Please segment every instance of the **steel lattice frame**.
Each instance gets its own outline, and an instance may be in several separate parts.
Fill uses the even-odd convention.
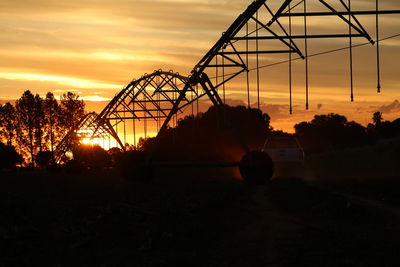
[[[125,87],[120,93],[116,95],[98,116],[95,122],[100,126],[106,125],[110,128],[116,128],[121,123],[125,123],[126,120],[143,121],[151,120],[160,125],[172,110],[173,106],[181,92],[183,87],[187,84],[188,78],[177,73],[159,70],[150,74],[146,74],[139,79],[134,80]],[[182,105],[173,113],[183,112],[182,110],[199,98],[198,91],[190,87],[188,91],[192,96],[183,98]],[[118,136],[115,138],[122,148],[125,148]]]
[[[57,146],[54,153],[54,161],[58,162],[62,161],[65,154],[67,152],[75,145],[76,145],[77,141],[86,138],[105,138],[111,134],[107,129],[102,126],[97,125],[96,121],[98,114],[94,112],[90,112],[83,116],[81,120],[71,129],[67,133]],[[96,130],[96,132],[93,136],[93,134]]]
[[[207,96],[214,105],[223,105],[225,98],[225,90],[222,99],[217,91],[224,88],[226,83],[243,73],[248,73],[252,70],[259,70],[258,56],[268,54],[289,54],[289,73],[291,77],[291,68],[292,54],[296,54],[305,61],[306,71],[306,108],[308,108],[308,56],[307,41],[313,39],[348,38],[350,43],[349,50],[352,51],[352,38],[364,38],[372,45],[377,45],[377,73],[378,79],[377,83],[378,91],[380,90],[379,56],[379,33],[378,14],[400,14],[400,10],[380,10],[377,1],[375,10],[355,11],[351,9],[351,0],[335,0],[335,5],[329,3],[325,0],[279,0],[272,2],[278,4],[278,8],[274,9],[268,4],[272,1],[264,0],[255,0],[248,7],[233,23],[203,58],[195,66],[188,78],[172,72],[156,71],[130,83],[118,94],[113,99],[95,120],[96,128],[94,135],[102,128],[116,139],[120,146],[125,147],[113,129],[120,123],[127,119],[163,121],[159,133],[167,128],[174,115],[180,112],[187,106],[202,97]],[[307,17],[335,17],[348,28],[348,33],[318,34],[308,34]],[[356,17],[361,15],[374,15],[376,19],[375,41]],[[292,35],[291,17],[302,17],[304,22],[304,33],[300,35]],[[326,11],[314,11],[309,8],[311,2],[316,3]],[[250,70],[249,57],[257,57],[257,67]],[[351,89],[351,97],[353,101],[352,65],[352,59],[350,55]],[[249,31],[249,23],[255,24],[255,30]],[[256,42],[256,46],[249,47],[249,42]],[[292,105],[291,98],[291,78],[290,79],[290,106]],[[213,78],[214,70],[217,75]],[[192,97],[188,97],[189,93]]]
[[[161,130],[165,128],[175,112],[179,109],[180,103],[184,98],[187,91],[195,85],[200,84],[213,103],[217,105],[224,104],[218,94],[218,89],[241,73],[250,71],[248,60],[248,55],[256,55],[258,60],[258,56],[262,54],[290,54],[295,53],[307,61],[308,54],[307,47],[307,40],[312,39],[347,38],[350,40],[350,51],[352,48],[351,42],[352,38],[364,38],[373,45],[375,42],[359,21],[356,16],[361,15],[375,15],[377,21],[376,34],[378,37],[378,14],[399,14],[400,10],[390,10],[382,11],[378,9],[378,1],[376,5],[376,10],[370,11],[351,11],[350,0],[346,3],[342,0],[337,0],[335,4],[340,4],[341,9],[335,8],[324,0],[315,0],[327,10],[324,12],[310,12],[307,8],[307,0],[302,0],[291,6],[295,1],[291,0],[274,1],[282,3],[275,12],[267,4],[268,0],[257,0],[252,3],[233,23],[206,55],[196,64],[188,81],[187,86],[183,89],[172,110],[165,121]],[[337,16],[349,29],[348,34],[321,34],[307,35],[307,17],[314,17]],[[290,22],[286,27],[280,22],[280,18],[289,18],[289,22],[291,17],[303,17],[304,21],[304,35],[292,35]],[[222,75],[222,82],[216,79],[214,83],[209,79],[207,74],[216,69],[217,74],[219,68],[223,70],[219,73],[225,73],[225,69],[229,69],[229,73]],[[258,41],[280,41],[282,49],[268,49],[268,44],[264,44],[263,49],[259,49]],[[300,39],[304,40],[306,51],[302,51],[295,42]],[[249,32],[247,26],[250,21],[256,24],[256,30]],[[257,42],[256,49],[248,46],[248,42],[252,40]],[[293,12],[294,8],[303,4],[303,12]],[[306,108],[308,108],[308,78],[306,78],[307,96]],[[378,74],[378,92],[380,89],[380,79]],[[378,63],[379,61],[379,46],[377,45]],[[259,18],[259,13],[264,12],[262,18]],[[351,97],[353,101],[353,88],[352,88]],[[238,49],[239,46],[246,49]]]

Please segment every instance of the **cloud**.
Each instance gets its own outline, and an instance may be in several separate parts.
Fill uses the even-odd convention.
[[[252,0],[86,0],[56,1],[52,0],[1,0],[0,6],[0,95],[4,98],[18,98],[26,88],[40,94],[57,90],[68,91],[78,88],[83,98],[96,100],[109,99],[131,80],[156,69],[174,70],[186,75],[244,9],[250,4]],[[287,87],[287,63],[261,69],[261,108],[270,115],[274,123],[287,122],[283,127],[292,128],[291,123],[308,119],[317,112],[336,112],[370,117],[370,109],[365,104],[356,112],[357,107],[336,102],[348,100],[349,75],[348,70],[348,50],[309,59],[310,102],[315,104],[308,113],[300,103],[304,103],[304,62],[300,60],[293,62],[293,89],[294,115],[289,115]],[[398,102],[383,106],[398,97],[398,86],[399,38],[381,42],[385,93],[377,102],[368,104],[387,113],[399,111]],[[354,50],[354,79],[358,101],[376,100],[375,91],[375,57],[369,56],[376,51],[374,46],[365,46]],[[227,103],[233,105],[247,105],[245,73],[226,84],[227,90],[231,90]],[[309,40],[309,54],[347,46],[348,39],[330,40]],[[343,29],[343,23],[327,23],[309,18],[310,33],[315,34],[328,29],[333,32]],[[398,32],[399,16],[382,16],[382,38]],[[266,65],[287,59],[287,55],[280,57],[269,55],[260,56],[260,65]],[[363,15],[362,22],[368,32],[375,33],[374,20]],[[369,0],[360,0],[353,4],[355,9],[374,9]],[[255,90],[255,70],[250,73],[251,101],[254,108]],[[399,9],[399,0],[386,0],[381,9]],[[295,34],[303,33],[302,24],[293,20],[293,30]],[[199,104],[199,111],[205,111],[210,105],[205,96]],[[271,1],[274,10],[283,1]],[[215,68],[208,68],[210,77],[215,76]],[[354,38],[354,43],[365,42],[365,39]],[[316,3],[321,6],[317,1],[310,1],[309,9]],[[260,41],[260,47],[266,47],[266,41]],[[295,41],[303,49],[302,42]]]
[[[244,101],[240,99],[235,99],[230,98],[226,99],[225,103],[228,105],[233,106],[247,106],[247,105]]]
[[[387,105],[383,105],[379,107],[378,108],[379,111],[385,114],[386,113],[393,113],[400,112],[400,103],[397,99],[392,102],[392,103]]]
[[[0,79],[11,80],[42,81],[58,83],[64,84],[68,84],[76,88],[99,88],[114,89],[119,85],[113,84],[109,84],[101,83],[96,81],[86,80],[68,77],[64,77],[44,75],[39,74],[21,73],[4,73],[0,72]]]

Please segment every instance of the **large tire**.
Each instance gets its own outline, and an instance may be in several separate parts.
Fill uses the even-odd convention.
[[[240,162],[240,172],[243,179],[250,184],[254,184],[259,185],[264,184],[270,181],[274,172],[274,165],[272,160],[270,156],[266,153],[262,151],[251,151],[243,156]]]

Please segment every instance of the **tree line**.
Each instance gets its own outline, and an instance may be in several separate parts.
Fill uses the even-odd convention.
[[[305,151],[309,154],[314,153],[319,153],[327,151],[368,145],[372,145],[379,140],[384,139],[400,137],[400,118],[392,121],[385,121],[381,112],[378,111],[372,114],[372,123],[370,123],[365,127],[354,121],[350,121],[344,116],[337,114],[317,115],[309,122],[303,122],[299,123],[294,126],[296,134]]]
[[[266,138],[272,131],[270,124],[270,116],[258,109],[241,106],[232,107],[232,106],[225,105],[221,107],[211,106],[206,112],[195,115],[191,115],[179,120],[175,128],[169,128],[162,132],[156,138],[140,139],[137,149],[152,153],[160,157],[164,160],[199,160],[238,161],[247,150],[253,150],[260,149]]]
[[[79,99],[78,95],[72,92],[68,92],[62,95],[58,102],[53,93],[48,92],[43,99],[39,94],[34,95],[28,89],[22,95],[14,104],[8,102],[0,106],[0,141],[9,148],[13,148],[20,156],[25,159],[25,163],[34,166],[41,154],[46,153],[50,155],[50,161],[57,146],[57,145],[65,135],[85,114],[85,103]]]
[[[195,159],[210,160],[239,160],[246,150],[258,150],[262,148],[266,138],[271,136],[292,135],[281,131],[274,130],[270,125],[270,116],[257,109],[247,108],[243,106],[218,108],[213,106],[206,112],[179,120],[177,127],[168,129],[155,138],[142,139],[139,143],[137,149],[163,155],[164,158],[171,159],[177,158],[181,160]],[[366,127],[354,121],[350,121],[343,115],[331,113],[329,114],[315,115],[311,121],[304,121],[294,125],[295,135],[299,140],[306,154],[321,153],[334,150],[371,145],[383,139],[400,137],[400,118],[390,121],[384,119],[382,113],[378,111],[372,114],[372,121]]]
[[[141,139],[138,145],[127,150],[141,151],[164,160],[219,160],[238,161],[246,150],[261,149],[267,136],[288,134],[280,131],[276,131],[270,126],[270,116],[260,110],[241,106],[233,107],[229,106],[219,107],[212,106],[207,112],[185,117],[179,120],[176,128],[168,128],[156,138]],[[45,98],[33,94],[26,90],[14,104],[8,103],[0,106],[0,157],[2,162],[9,162],[11,158],[15,158],[14,163],[21,163],[25,158],[25,165],[44,165],[49,163],[58,144],[65,135],[85,114],[85,103],[75,94],[70,92],[63,94],[58,102],[50,91]],[[372,122],[365,127],[355,121],[350,121],[344,116],[337,114],[316,115],[313,120],[300,122],[294,126],[295,133],[307,154],[318,153],[333,150],[374,144],[378,140],[387,138],[400,137],[400,118],[393,121],[384,120],[381,112],[375,112],[372,117]],[[92,148],[85,146],[77,146],[74,150],[75,161],[81,161],[98,168],[100,164],[110,164],[111,157],[114,153],[112,148],[108,153],[100,147]]]

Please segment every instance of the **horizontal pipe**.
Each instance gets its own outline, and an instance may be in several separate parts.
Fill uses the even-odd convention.
[[[153,117],[150,116],[146,117],[124,117],[116,118],[118,117],[108,118],[108,120],[117,120],[132,119],[159,119],[166,118],[166,116],[155,116]]]
[[[128,109],[124,111],[125,110],[121,110],[113,111],[113,113],[122,113],[127,112],[125,113],[134,112],[141,112],[158,111],[169,111],[174,109],[168,108],[161,108],[159,109],[154,109],[132,110],[128,110]]]
[[[340,12],[334,12],[336,13],[330,12],[317,12],[297,13],[286,13],[279,15],[282,17],[297,17],[302,16],[300,17],[309,16],[328,16],[349,15],[366,15],[387,14],[400,14],[400,10],[382,10],[380,11],[356,11],[346,12],[348,11]]]
[[[268,54],[285,53],[292,53],[297,52],[294,50],[272,50],[268,51],[246,51],[228,52],[221,52],[217,54],[224,55],[241,54]]]
[[[158,100],[136,100],[132,102],[135,103],[147,103],[162,102],[171,102],[171,100],[176,100],[174,99],[169,100],[167,99],[162,99]]]
[[[154,167],[163,168],[184,167],[196,167],[200,168],[209,167],[236,167],[240,166],[240,162],[214,162],[194,161],[193,162],[187,161],[183,161],[179,162],[153,162],[143,163],[142,166],[145,167]]]
[[[344,38],[355,37],[353,38],[360,37],[365,37],[364,35],[360,34],[334,34],[330,35],[302,35],[282,36],[277,37],[273,36],[265,36],[253,37],[255,36],[249,37],[235,37],[231,39],[234,40],[258,40],[271,39],[273,40],[281,38],[282,39],[309,39],[328,38]]]
[[[179,92],[179,90],[168,90],[161,89],[153,91],[156,93],[162,93],[160,92],[169,93]]]
[[[241,64],[211,64],[209,65],[205,66],[207,67],[243,67],[243,65]],[[202,66],[204,65],[199,65]]]

